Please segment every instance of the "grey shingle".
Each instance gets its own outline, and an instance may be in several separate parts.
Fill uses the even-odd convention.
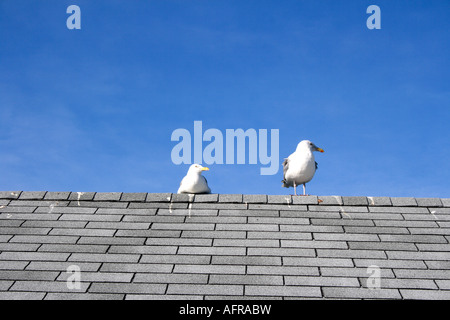
[[[79,238],[78,236],[61,236],[39,235],[16,235],[9,241],[12,243],[31,243],[44,244],[59,243],[63,244],[72,243],[72,244],[76,243]]]
[[[193,202],[195,197],[195,195],[191,194],[172,194],[171,201],[172,202]]]
[[[284,265],[282,266],[247,266],[247,274],[264,275],[288,275],[311,276],[319,276],[319,267],[310,266],[304,267],[306,266],[300,266],[296,265],[290,266]],[[300,258],[303,259],[305,258]]]
[[[190,284],[206,284],[208,281],[208,275],[204,274],[191,274],[161,273],[157,274],[153,273],[139,273],[133,278],[133,283],[167,283]]]
[[[317,297],[317,298],[322,296],[321,292],[320,287],[294,286],[272,286],[250,285],[245,285],[246,294],[256,296],[279,296],[286,297],[284,296],[299,297]]]
[[[142,245],[144,244],[146,239],[144,236],[140,237],[136,236],[131,237],[119,236],[116,233],[117,237],[103,237],[83,236],[79,237],[78,244],[90,244],[97,245],[95,244],[114,245]]]
[[[442,207],[443,205],[440,199],[438,198],[416,198],[416,199],[418,206],[425,207]]]
[[[299,211],[307,211],[307,206],[305,205],[296,205],[290,204],[286,202],[285,204],[250,204],[248,205],[250,210],[281,210],[292,211],[290,210]]]
[[[0,260],[10,260],[12,261],[16,260],[21,261],[66,261],[70,254],[71,253],[58,253],[36,252],[2,252],[0,255]]]
[[[341,206],[329,205],[325,206],[319,205],[309,205],[308,208],[311,211],[318,211],[325,212],[329,211],[334,212],[345,212],[349,213],[360,212],[368,212],[368,208],[365,206]]]
[[[404,269],[394,269],[395,276],[398,278],[415,279],[439,279],[450,280],[450,270],[430,270]]]
[[[12,206],[8,206],[1,209],[0,208],[0,212],[5,213],[30,213],[36,210],[36,207],[31,207],[24,206],[26,207]]]
[[[399,251],[387,251],[388,258],[390,259],[423,260],[450,260],[450,252],[421,252]]]
[[[219,203],[197,203],[195,202],[191,204],[191,208],[194,209],[205,209],[218,210],[216,209],[223,210],[240,210],[247,209],[247,204],[241,203],[231,203],[227,202]]]
[[[0,292],[0,300],[43,300],[47,293],[45,292],[14,292],[8,291],[10,292]]]
[[[219,202],[236,203],[242,203],[243,201],[243,195],[241,194],[219,194]]]
[[[147,195],[147,193],[122,193],[122,195],[120,199],[120,201],[133,202],[141,202],[146,201]]]
[[[53,200],[49,201],[37,200],[11,200],[11,201],[8,206],[14,206],[25,207],[29,206],[34,207],[41,206],[45,207],[49,207],[52,205],[56,207],[61,207],[66,206],[70,203],[67,201],[59,201]]]
[[[190,264],[176,264],[174,270],[175,273],[184,273],[207,274],[245,274],[245,266],[237,265],[214,265],[198,264],[194,265]]]
[[[195,202],[211,202],[213,203],[218,202],[219,199],[219,195],[217,194],[197,194],[199,195],[195,195]]]
[[[131,293],[140,294],[165,294],[167,284],[130,283],[101,283],[97,282],[92,284],[89,288],[89,292],[96,293],[123,293],[127,294]]]
[[[57,279],[59,272],[45,271],[35,271],[25,270],[21,271],[17,270],[11,271],[13,270],[3,270],[0,274],[0,280],[13,280],[17,281],[26,280],[38,280],[36,281],[44,280],[53,281]]]
[[[81,282],[80,289],[70,289],[65,281],[16,281],[9,291],[11,291],[46,292],[86,292],[87,288],[89,287],[90,283],[85,283]]]
[[[0,191],[0,199],[18,199],[20,197],[21,191]]]
[[[29,262],[27,261],[16,261],[18,260],[12,261],[4,260],[0,260],[0,270],[24,270],[26,266],[27,266]]]
[[[437,284],[439,289],[444,290],[450,290],[450,280],[435,280],[436,284]]]
[[[248,247],[279,247],[279,240],[271,239],[264,239],[266,240],[258,239],[214,239],[213,245],[218,246],[226,246],[237,247],[241,246]]]
[[[94,245],[88,244],[90,245],[76,244],[44,244],[39,247],[39,252],[55,252],[78,253],[105,253],[108,249],[108,245]]]
[[[114,283],[119,282],[130,283],[134,275],[133,273],[117,272],[92,272],[82,271],[80,279],[84,282],[109,282]],[[62,272],[57,279],[57,281],[67,281],[72,274],[66,272]]]
[[[411,243],[409,242],[418,243],[433,243],[438,244],[443,243],[447,243],[447,240],[443,237],[445,236],[437,235],[395,235],[381,234],[383,235],[379,235],[381,241],[396,242]]]
[[[292,196],[290,195],[267,195],[268,199],[267,203],[272,204],[292,204]]]
[[[109,208],[126,208],[130,205],[139,205],[142,203],[133,203],[129,204],[128,202],[118,202],[98,201],[85,201],[81,200],[79,201],[71,201],[68,205],[71,207],[81,207],[100,208],[104,208],[102,209]]]
[[[325,298],[333,298],[338,299],[342,298],[359,299],[401,299],[402,297],[400,294],[398,289],[374,289],[358,288],[336,287],[323,287],[322,290]]]
[[[134,254],[176,254],[178,247],[176,246],[158,246],[146,245],[140,246],[118,245],[114,245],[109,248],[108,253],[118,253],[127,254],[125,253]]]
[[[409,197],[391,197],[391,201],[393,206],[399,206],[397,207],[405,206],[403,207],[413,206],[417,206],[417,202],[416,202],[415,198]]]
[[[319,204],[318,197],[309,195],[310,196],[292,196],[293,204],[314,205],[315,205]]]
[[[336,258],[314,257],[283,257],[283,265],[290,266],[299,266],[322,267],[320,268],[327,267],[353,267],[354,265],[351,258],[341,258],[343,257]]]
[[[121,197],[122,193],[120,192],[99,192],[95,194],[94,201],[119,201]]]
[[[328,286],[341,287],[339,286],[348,287],[359,287],[360,284],[357,278],[345,277],[326,277],[320,276],[322,277],[308,276],[286,276],[285,281],[286,285],[305,286],[317,286],[324,287]]]
[[[341,196],[318,196],[318,201],[320,205],[342,205],[344,204]]]
[[[124,215],[132,214],[133,215],[152,215],[156,214],[156,209],[131,209],[111,208],[99,208],[96,212],[96,214],[102,215],[101,214],[111,215],[115,214]]]
[[[342,196],[343,203],[344,205],[349,206],[353,205],[358,206],[363,206],[368,205],[368,201],[367,197],[353,196],[344,196],[343,198]]]
[[[79,262],[75,263],[73,262],[51,261],[32,261],[27,265],[26,270],[50,271],[57,271],[66,272],[69,267],[75,265],[79,267],[82,272],[94,272],[99,270],[101,263],[91,263]]]
[[[172,193],[148,193],[146,198],[146,202],[170,202],[172,197]]]
[[[261,203],[259,204],[267,203],[267,195],[249,195],[245,194],[244,196],[243,194],[243,202],[246,203]]]
[[[73,262],[103,262],[126,263],[134,263],[139,260],[140,256],[139,254],[110,254],[108,253],[104,254],[94,253],[90,254],[84,253],[72,253],[68,261]]]
[[[321,276],[344,277],[356,277],[360,278],[367,279],[371,274],[367,268],[363,268],[355,267],[351,268],[345,267],[321,267]],[[382,279],[387,278],[395,278],[394,274],[391,269],[386,269],[380,268],[380,276]]]
[[[196,255],[210,255],[215,256],[220,255],[224,255],[241,256],[246,255],[246,249],[242,247],[220,247],[216,246],[212,247],[206,246],[190,246],[188,247],[180,247],[177,253],[179,254]]]
[[[71,192],[70,196],[69,196],[68,200],[77,201],[90,201],[94,199],[96,193],[94,192]]]
[[[240,265],[238,266],[246,265],[244,266],[253,265],[257,265],[276,266],[281,265],[281,257],[271,256],[213,256],[211,262],[214,266],[214,264],[225,265]]]
[[[444,207],[450,207],[450,198],[445,198],[441,199],[441,201]]]
[[[16,227],[4,227],[0,228],[0,234],[13,235],[44,235],[48,234],[51,229],[52,228],[45,227],[47,228],[40,228],[36,227],[36,228]]]
[[[125,294],[106,294],[86,293],[49,293],[45,296],[44,300],[59,300],[57,301],[66,300],[84,300],[82,301],[89,300],[124,300]]]
[[[25,191],[23,192],[22,192],[19,198],[21,200],[43,200],[46,193],[45,191]]]
[[[450,298],[450,291],[434,290],[430,290],[400,289],[401,295],[402,295],[404,299],[425,300],[449,300]]]
[[[74,207],[62,207],[56,206],[52,208],[43,207],[39,207],[34,211],[37,213],[49,213],[56,214],[60,213],[67,214],[92,214],[96,212],[97,208]]]
[[[40,244],[32,244],[26,243],[28,244],[12,243],[0,243],[0,251],[37,251],[38,247],[39,249]]]
[[[74,229],[58,228],[54,228],[50,231],[49,235],[58,235],[79,236],[101,237],[107,236],[113,236],[116,231],[117,230],[105,229]]]
[[[205,295],[219,295],[238,296],[242,296],[244,292],[244,289],[242,285],[227,285],[223,284],[219,285],[215,285],[211,284],[207,285],[185,284],[168,284],[167,294]]]
[[[226,223],[224,224],[216,224],[215,226],[216,230],[227,230],[231,231],[235,230],[256,231],[278,231],[279,227],[277,224],[258,224],[254,223],[250,224],[234,224]]]
[[[367,197],[369,206],[392,206],[392,203],[390,197]]]
[[[224,275],[212,274],[209,279],[209,284],[231,284],[254,285],[283,285],[283,277],[278,275],[269,276],[267,275]]]
[[[44,200],[68,200],[69,196],[70,196],[70,192],[47,192],[45,195]]]

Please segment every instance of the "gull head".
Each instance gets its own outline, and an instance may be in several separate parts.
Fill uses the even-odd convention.
[[[196,174],[200,174],[204,171],[209,171],[209,168],[201,166],[202,165],[196,164],[192,164],[189,169],[188,172],[188,174],[194,173]]]
[[[309,150],[312,152],[317,151],[323,153],[324,151],[323,149],[318,147],[312,142],[308,140],[304,140],[300,142],[297,147],[297,150]]]

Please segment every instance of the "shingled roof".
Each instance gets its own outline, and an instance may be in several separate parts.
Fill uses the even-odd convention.
[[[0,193],[0,299],[300,299],[306,298],[397,299],[450,299],[450,199],[369,197],[251,195],[233,194],[190,195],[138,193],[19,192],[9,191]],[[69,289],[70,266],[77,266],[81,273],[81,287]],[[379,267],[379,287],[368,288],[372,282],[374,266]]]

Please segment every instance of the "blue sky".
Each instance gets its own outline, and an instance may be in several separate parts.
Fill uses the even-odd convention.
[[[193,134],[194,120],[202,121],[204,129],[279,129],[280,162],[294,151],[299,140],[308,139],[326,151],[315,156],[320,168],[306,190],[312,195],[450,197],[450,150],[449,33],[450,1],[372,1],[316,0],[302,1],[204,0],[162,1],[0,0],[0,190],[24,190],[122,192],[175,192],[189,165],[173,165],[170,151],[177,144],[170,139],[174,129],[185,128]],[[271,176],[260,176],[261,165],[212,164],[206,175],[213,193],[292,194],[294,190],[281,188],[282,170]],[[68,30],[66,9],[71,3],[81,7],[81,30]],[[372,4],[381,7],[381,30],[368,30],[366,8]]]

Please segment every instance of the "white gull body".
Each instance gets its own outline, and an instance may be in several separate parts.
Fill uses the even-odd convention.
[[[198,164],[194,164],[190,166],[190,167],[186,176],[181,180],[180,186],[178,190],[178,194],[208,194],[212,192],[208,185],[206,178],[201,175],[202,171],[208,171],[209,169]]]
[[[306,195],[306,183],[310,182],[314,176],[317,166],[313,152],[315,151],[324,152],[323,149],[317,147],[310,140],[303,140],[298,145],[295,152],[290,155],[289,157],[284,160],[283,165],[284,179],[282,180],[283,184],[282,186],[287,188],[294,187],[295,196],[296,194],[297,196],[296,187],[303,184],[303,194]]]

